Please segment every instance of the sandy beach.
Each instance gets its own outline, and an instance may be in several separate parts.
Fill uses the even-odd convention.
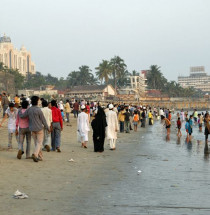
[[[104,153],[94,153],[93,151],[92,132],[89,132],[89,140],[88,149],[83,149],[77,141],[76,128],[76,120],[72,116],[70,126],[65,125],[62,134],[62,140],[61,153],[53,152],[44,152],[44,161],[35,163],[30,159],[25,160],[25,153],[20,161],[16,158],[17,152],[17,144],[14,137],[13,140],[13,149],[8,151],[6,150],[7,146],[7,122],[0,131],[1,138],[0,145],[1,146],[0,153],[0,186],[1,190],[0,195],[0,207],[1,215],[15,214],[19,215],[26,214],[56,214],[82,214],[77,212],[77,209],[83,205],[82,199],[77,199],[77,193],[81,190],[87,190],[86,184],[92,180],[96,183],[94,189],[98,189],[97,183],[105,184],[108,183],[103,177],[108,177],[102,173],[104,166],[112,168],[113,166],[112,162],[116,155],[120,153],[119,151],[114,152],[110,151],[108,145],[105,146],[106,149]],[[17,189],[25,193],[29,196],[29,199],[21,200],[12,199],[13,194]],[[32,142],[32,153],[34,147],[33,140]],[[74,162],[69,162],[70,158],[74,160]],[[84,210],[84,214],[90,214],[85,212],[85,207]],[[126,134],[121,135],[126,137]]]
[[[166,139],[166,130],[159,121],[156,121],[153,126],[146,126],[146,128],[138,128],[138,132],[128,134],[124,133],[118,135],[117,151],[110,151],[106,141],[104,153],[93,153],[92,133],[90,131],[89,138],[88,149],[83,149],[77,141],[76,128],[76,120],[71,118],[71,126],[65,126],[62,135],[62,140],[61,153],[53,152],[44,152],[44,161],[35,163],[31,160],[26,160],[24,155],[22,160],[16,159],[17,149],[17,145],[13,142],[14,149],[11,151],[2,150],[7,144],[7,133],[6,124],[0,131],[1,139],[0,143],[1,147],[0,154],[0,215],[21,215],[25,214],[38,215],[113,215],[117,214],[124,215],[138,214],[145,215],[176,215],[185,214],[202,215],[210,213],[209,203],[208,198],[210,190],[209,181],[210,177],[209,166],[209,157],[204,156],[203,152],[204,148],[204,138],[203,133],[199,133],[196,125],[194,128],[193,139],[190,144],[185,141],[184,125],[182,129],[183,134],[182,138],[177,139],[176,133],[177,131],[173,121],[172,125],[170,141]],[[29,199],[13,199],[12,196],[17,189],[29,195]],[[67,162],[71,158],[76,162]]]

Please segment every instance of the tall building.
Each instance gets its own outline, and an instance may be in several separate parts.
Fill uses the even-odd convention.
[[[29,73],[34,74],[35,74],[35,65],[33,61],[32,63],[31,57],[31,53],[28,51],[26,49],[23,45],[20,50],[16,49],[11,42],[11,41],[10,37],[9,37],[4,34],[4,36],[0,37],[0,62],[3,62],[5,66],[9,67],[7,68],[17,69],[23,76],[27,76]]]
[[[143,96],[145,95],[146,87],[147,86],[146,83],[146,77],[144,71],[143,71],[138,75],[134,76],[130,76],[131,86],[131,88],[137,92],[138,92],[139,96]]]
[[[191,87],[195,87],[193,88],[198,89],[204,92],[210,92],[210,77],[205,71],[205,67],[201,66],[197,67],[191,67],[190,70],[190,75],[188,76],[179,76],[178,79],[178,83],[184,88]]]

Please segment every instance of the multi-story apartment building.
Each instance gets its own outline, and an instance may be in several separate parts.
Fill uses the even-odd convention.
[[[31,57],[31,53],[28,51],[26,49],[23,45],[20,50],[14,48],[13,44],[11,42],[11,38],[5,35],[1,37],[0,38],[0,62],[3,62],[5,66],[9,67],[7,68],[17,69],[23,76],[27,76],[29,73],[34,74],[35,74],[35,65],[33,61],[32,63]]]
[[[193,88],[198,89],[204,92],[210,92],[210,77],[205,71],[205,67],[201,66],[197,67],[191,67],[190,70],[190,75],[188,76],[179,76],[178,79],[178,83],[184,88],[191,87],[195,87]]]
[[[146,83],[146,78],[144,73],[142,72],[138,75],[134,76],[130,76],[131,86],[131,88],[137,92],[140,96],[144,96],[145,95],[146,87],[147,86]]]

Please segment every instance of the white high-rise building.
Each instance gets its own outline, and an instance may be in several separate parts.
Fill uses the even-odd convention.
[[[5,66],[6,66],[9,68],[16,69],[24,76],[26,76],[31,73],[31,74],[35,74],[35,65],[33,61],[32,63],[31,57],[31,53],[28,51],[26,49],[23,45],[20,50],[14,48],[13,44],[11,42],[11,38],[5,35],[1,37],[0,38],[0,62],[3,62]]]
[[[210,77],[205,71],[205,67],[201,66],[197,67],[191,67],[190,70],[190,75],[188,76],[179,76],[178,79],[178,83],[184,88],[191,87],[195,87],[193,88],[198,89],[204,92],[210,92]]]

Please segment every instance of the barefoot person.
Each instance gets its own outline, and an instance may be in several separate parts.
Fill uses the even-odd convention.
[[[8,118],[8,149],[12,149],[12,140],[13,134],[15,135],[16,133],[16,138],[17,140],[16,126],[16,122],[18,110],[15,107],[14,103],[10,103],[9,106],[10,107],[6,109],[4,115],[4,119],[3,117],[1,124],[0,122],[0,127],[1,127],[5,120]]]
[[[85,113],[86,109],[85,110],[85,105],[81,105],[81,110],[82,112],[78,115],[77,124],[77,128],[81,141],[82,147],[87,148],[88,139],[89,125],[89,117],[87,113]]]
[[[180,117],[178,117],[177,124],[178,131],[177,136],[180,137],[182,136],[181,129],[182,124],[181,121]]]
[[[167,130],[167,135],[171,134],[170,133],[170,130],[171,124],[170,120],[164,116],[163,119],[165,121],[165,125]]]
[[[117,132],[119,129],[118,121],[117,116],[117,114],[113,111],[113,107],[114,108],[112,104],[109,105],[109,110],[106,114],[107,125],[106,132],[107,138],[109,141],[110,146],[110,150],[115,150],[116,148]]]

